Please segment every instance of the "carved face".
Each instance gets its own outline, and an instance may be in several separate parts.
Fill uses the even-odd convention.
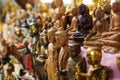
[[[18,37],[19,36],[21,35],[21,30],[16,30],[15,33]]]
[[[57,30],[52,28],[48,30],[48,40],[53,43],[55,42],[55,33]]]
[[[112,4],[112,8],[114,13],[119,12],[120,12],[120,8],[119,5],[120,7],[120,2],[118,1],[117,1]]]
[[[71,10],[72,14],[76,16],[78,13],[78,8],[76,7]]]
[[[38,30],[33,24],[30,28],[31,34],[35,34],[38,33]]]
[[[96,18],[100,19],[104,17],[104,11],[100,8],[99,8],[95,10],[94,15]]]
[[[87,60],[90,65],[96,65],[100,64],[101,58],[101,52],[98,51],[93,49],[88,49],[87,52]]]
[[[82,4],[79,6],[79,13],[82,15],[86,13],[87,11],[86,5]]]
[[[70,47],[70,56],[73,58],[77,57],[80,52],[80,45],[76,44],[78,45],[73,44],[71,45],[70,45],[69,49]]]

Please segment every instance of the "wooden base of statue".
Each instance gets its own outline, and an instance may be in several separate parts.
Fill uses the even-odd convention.
[[[84,45],[83,46],[84,48],[93,47],[97,47],[101,48],[102,46],[102,42],[94,41],[84,41]]]
[[[101,39],[101,42],[103,42],[103,48],[102,48],[104,52],[117,53],[119,53],[120,49],[120,33],[118,31],[116,35],[116,32],[110,32],[112,33],[108,32],[107,34],[106,32],[105,38]]]
[[[100,41],[101,35],[97,35],[93,33],[89,33],[91,34],[88,34],[88,37],[87,35],[83,43],[84,45],[83,44],[84,48],[93,47],[97,47],[101,48],[102,46],[102,42]]]

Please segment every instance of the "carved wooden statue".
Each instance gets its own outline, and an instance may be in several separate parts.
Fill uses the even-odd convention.
[[[73,32],[77,31],[77,23],[78,25],[77,21],[78,9],[79,8],[75,7],[71,10],[73,16],[71,24],[69,28],[68,27],[66,31],[68,31],[68,34],[71,35],[73,34]]]
[[[102,47],[102,42],[99,41],[99,40],[101,37],[102,33],[107,31],[107,27],[106,29],[107,25],[107,21],[108,20],[104,19],[104,12],[100,7],[98,8],[94,11],[94,14],[95,18],[93,24],[93,28],[89,35],[87,35],[87,37],[85,39],[84,43],[84,47],[88,47],[92,46],[96,47],[94,46],[101,47]]]
[[[117,1],[112,4],[112,8],[114,13],[111,19],[110,25],[109,32],[103,33],[102,37],[101,41],[102,40],[104,47],[103,45],[103,50],[106,52],[110,52],[114,53],[112,52],[116,53],[120,51],[120,17],[119,19],[120,15],[120,6],[119,8],[120,2],[118,1]]]
[[[73,34],[73,36],[74,40],[82,45],[83,45],[84,38],[87,36],[92,28],[93,24],[92,26],[92,18],[90,14],[89,16],[89,9],[86,5],[82,4],[79,6],[79,13],[80,15],[78,17],[78,26],[77,27],[78,31]]]
[[[48,76],[48,80],[57,80],[56,69],[57,71],[57,66],[58,56],[58,52],[56,48],[56,43],[55,36],[55,32],[58,30],[53,27],[49,29],[48,32],[48,37],[50,44],[49,42],[48,49],[48,58],[46,62],[46,68]]]
[[[66,69],[67,61],[69,57],[69,53],[68,44],[68,35],[63,29],[59,29],[55,34],[56,44],[57,44],[57,48],[60,48],[58,58],[58,66],[57,64],[58,68],[58,72],[63,70]],[[65,77],[62,76],[58,76],[60,80],[64,80]]]

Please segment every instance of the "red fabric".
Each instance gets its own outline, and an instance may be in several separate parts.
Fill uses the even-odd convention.
[[[25,68],[29,70],[31,72],[33,72],[34,71],[33,66],[32,56],[30,54],[28,55],[24,55],[23,57]]]

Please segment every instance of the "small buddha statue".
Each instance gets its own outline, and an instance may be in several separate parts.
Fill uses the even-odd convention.
[[[94,47],[90,47],[92,48],[88,48],[87,51],[87,60],[90,65],[90,67],[87,74],[87,80],[109,80],[111,76],[111,70],[107,67],[100,64],[102,56],[102,53],[100,48]]]
[[[73,32],[72,38],[73,36],[74,41],[80,43],[82,46],[83,44],[84,38],[87,36],[92,28],[93,24],[92,26],[92,18],[90,14],[89,16],[89,9],[86,5],[82,4],[81,4],[78,9],[79,10],[79,14],[80,14],[78,17],[78,22],[77,29],[78,31],[74,33]]]
[[[104,10],[103,12],[102,8],[98,7],[100,8],[96,8],[98,9],[94,10],[94,14],[95,18],[93,22],[93,28],[90,33],[90,35],[89,33],[85,39],[84,43],[84,47],[86,47],[86,48],[91,46],[95,46],[102,47],[102,42],[99,41],[99,40],[101,37],[102,33],[107,31],[107,27],[106,29],[107,24],[107,20],[105,19],[104,18]]]
[[[113,15],[111,19],[109,31],[102,34],[102,36],[101,40],[103,43],[103,51],[108,52],[114,53],[118,53],[120,49],[120,44],[119,46],[120,42],[120,18],[119,20],[120,14],[120,7],[118,7],[120,4],[120,2],[119,1],[115,1],[112,5]]]
[[[71,10],[73,16],[71,24],[69,28],[68,27],[66,31],[68,31],[68,34],[71,35],[73,34],[73,32],[77,31],[77,23],[78,25],[77,21],[78,9],[79,8],[75,7]]]

